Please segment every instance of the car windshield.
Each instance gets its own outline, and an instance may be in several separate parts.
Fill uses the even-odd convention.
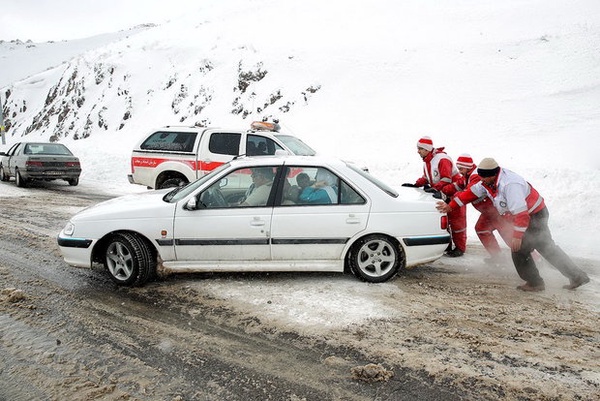
[[[388,185],[373,176],[368,172],[350,163],[346,163],[347,166],[371,182],[383,191],[392,197],[396,198],[400,195],[392,188]]]
[[[275,136],[289,148],[294,154],[304,156],[313,156],[317,153],[301,140],[293,135],[276,134]]]
[[[168,193],[163,197],[163,201],[170,203],[175,203],[184,198],[194,191],[205,182],[211,179],[215,175],[226,169],[229,165],[229,163],[226,163],[213,170],[209,173],[203,176],[197,180],[192,182],[185,186],[176,188]]]

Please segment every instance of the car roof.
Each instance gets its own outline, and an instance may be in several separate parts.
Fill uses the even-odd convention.
[[[337,158],[325,156],[301,156],[297,155],[281,154],[282,155],[260,156],[255,157],[241,156],[229,162],[233,167],[238,168],[253,165],[273,165],[292,164],[306,166],[329,166],[339,168],[344,168],[347,164],[347,162]]]
[[[27,145],[56,145],[67,146],[59,142],[48,142],[30,141],[23,141],[25,142],[20,142],[20,144]]]

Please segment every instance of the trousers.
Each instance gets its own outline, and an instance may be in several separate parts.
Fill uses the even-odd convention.
[[[451,237],[454,244],[460,251],[465,252],[466,250],[467,232],[466,209],[465,205],[448,213],[448,218]]]
[[[519,276],[532,286],[539,286],[544,284],[532,255],[533,250],[537,250],[541,255],[563,275],[571,280],[575,279],[585,274],[558,245],[555,244],[548,226],[549,213],[547,207],[537,213],[530,215],[530,222],[528,227],[524,234],[522,241],[522,246],[518,252],[512,252],[512,259]]]
[[[494,256],[500,254],[501,250],[500,246],[493,232],[497,230],[501,237],[509,247],[512,239],[512,226],[497,213],[494,208],[494,213],[482,212],[475,225],[475,230],[478,237],[481,242],[490,255]]]

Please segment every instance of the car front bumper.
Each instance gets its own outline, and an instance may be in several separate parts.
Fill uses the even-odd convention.
[[[69,237],[59,235],[57,240],[60,251],[66,263],[73,266],[84,267],[91,267],[92,264],[91,259],[91,254],[95,240]]]

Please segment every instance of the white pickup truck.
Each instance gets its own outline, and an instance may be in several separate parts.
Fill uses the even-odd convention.
[[[128,176],[129,183],[144,185],[151,189],[159,189],[184,185],[195,180],[208,172],[240,155],[254,156],[265,155],[274,155],[278,150],[292,154],[313,156],[316,152],[294,135],[265,130],[270,124],[257,123],[252,125],[255,129],[245,131],[215,128],[168,126],[153,130],[134,148],[131,158],[131,172]]]

